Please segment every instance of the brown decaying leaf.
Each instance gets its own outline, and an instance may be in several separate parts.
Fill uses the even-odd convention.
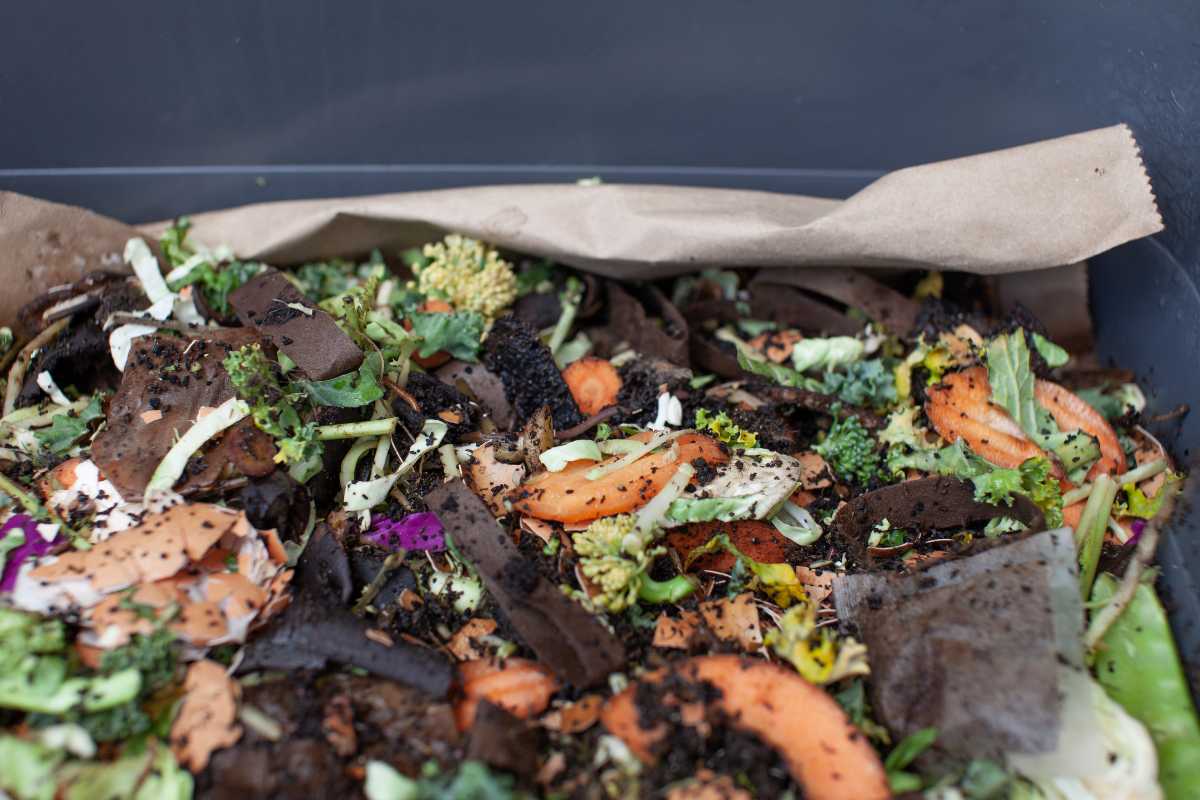
[[[243,730],[236,722],[240,685],[226,674],[224,667],[214,661],[202,660],[191,664],[184,682],[184,698],[170,732],[171,747],[178,762],[194,773],[203,771],[212,753],[235,744],[241,736]]]
[[[698,611],[683,610],[678,618],[672,618],[663,613],[657,619],[655,633],[652,643],[656,647],[687,650],[691,648],[703,625],[722,641],[735,642],[747,652],[754,652],[761,648],[762,638],[757,607],[752,593],[746,592],[731,598],[721,598],[700,603]]]

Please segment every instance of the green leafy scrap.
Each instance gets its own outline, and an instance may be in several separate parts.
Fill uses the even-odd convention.
[[[471,361],[477,360],[484,331],[484,318],[475,312],[434,313],[418,313],[409,314],[408,318],[412,323],[412,333],[422,339],[418,352],[419,357],[425,358],[442,351],[448,352],[456,359]]]
[[[207,305],[218,314],[224,316],[230,312],[229,295],[263,270],[265,265],[257,262],[246,262],[235,260],[217,266],[207,262],[198,264],[179,279],[169,282],[168,286],[173,292],[189,285],[195,285],[202,294]]]
[[[305,423],[301,416],[303,392],[284,387],[278,374],[278,366],[266,357],[258,342],[231,352],[223,363],[238,396],[250,405],[255,425],[274,439],[278,450],[276,460],[291,465],[316,459],[322,451],[322,445],[316,438],[316,423]]]
[[[1030,438],[1042,446],[1046,434],[1053,432],[1054,428],[1043,431],[1045,417],[1040,413],[1035,397],[1035,377],[1030,367],[1030,356],[1023,329],[1018,329],[1013,332],[995,337],[989,342],[986,352],[987,369],[991,391],[991,401],[1004,409]]]
[[[876,408],[884,408],[896,403],[898,398],[893,370],[885,365],[881,358],[848,363],[838,370],[830,370],[825,373],[821,389],[824,393],[836,396],[844,402],[852,405]]]
[[[852,480],[864,486],[880,475],[881,459],[876,442],[857,417],[847,416],[834,422],[823,441],[814,446],[814,450],[825,459],[838,477],[844,480]]]
[[[192,224],[188,216],[180,216],[163,233],[159,241],[160,249],[168,263],[173,267],[179,267],[195,254],[186,243],[187,236]]]
[[[1064,365],[1068,362],[1070,357],[1068,352],[1063,348],[1038,333],[1033,333],[1034,346],[1036,350],[1049,367],[1056,368]]]
[[[358,370],[323,381],[303,381],[299,382],[313,403],[319,405],[346,408],[353,408],[368,405],[384,397],[384,391],[378,382],[382,371],[382,358],[377,352],[372,352],[364,359]]]
[[[696,429],[710,432],[721,441],[733,447],[742,449],[755,447],[757,443],[757,435],[753,432],[744,429],[735,423],[724,410],[714,415],[706,409],[700,407],[695,414],[695,425]]]
[[[66,455],[88,432],[91,423],[104,418],[103,397],[97,393],[80,412],[66,412],[55,415],[50,426],[34,432],[35,437],[48,452],[54,455]]]

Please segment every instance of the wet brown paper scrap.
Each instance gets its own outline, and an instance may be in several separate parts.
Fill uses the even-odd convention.
[[[349,198],[274,202],[194,215],[192,237],[208,245],[228,244],[239,257],[281,264],[414,246],[450,230],[617,279],[651,279],[713,267],[768,267],[784,283],[795,267],[924,267],[963,270],[988,275],[1041,269],[1078,262],[1120,244],[1162,230],[1162,222],[1134,139],[1128,127],[1119,125],[1014,148],[899,170],[884,176],[845,201],[752,191],[621,184],[494,186]],[[0,192],[0,269],[27,277],[27,290],[0,297],[0,319],[10,320],[21,303],[57,283],[73,280],[118,252],[132,229],[80,210]],[[151,236],[164,227],[161,222],[140,228]]]

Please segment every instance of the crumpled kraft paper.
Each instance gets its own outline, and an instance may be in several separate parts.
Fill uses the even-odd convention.
[[[267,203],[194,215],[192,236],[208,245],[228,244],[238,256],[281,265],[417,245],[450,230],[477,237],[504,248],[540,256],[618,279],[650,279],[711,267],[776,267],[779,281],[787,282],[791,267],[877,266],[957,269],[991,275],[1074,263],[1163,227],[1132,133],[1120,125],[1019,147],[905,169],[888,174],[845,201],[751,191],[640,185],[540,185],[494,186],[361,197]],[[0,194],[0,268],[30,277],[27,293],[8,293],[0,302],[0,318],[9,319],[22,300],[98,266],[100,254],[118,252],[129,228],[79,210],[9,194]],[[143,225],[144,234],[155,235],[165,223]]]

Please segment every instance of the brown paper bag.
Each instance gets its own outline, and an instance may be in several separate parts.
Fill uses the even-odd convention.
[[[638,185],[541,185],[495,186],[362,197],[266,203],[195,215],[192,236],[209,245],[227,244],[241,257],[282,265],[416,245],[447,231],[458,231],[516,251],[542,256],[617,279],[650,279],[711,267],[745,266],[775,268],[773,276],[786,283],[793,268],[843,266],[926,267],[963,270],[989,275],[1073,264],[1122,243],[1162,230],[1162,223],[1130,129],[1120,125],[1001,151],[899,170],[880,179],[845,201],[751,191]],[[0,319],[10,320],[19,304],[49,287],[111,262],[131,229],[88,212],[9,194],[0,194],[0,270],[28,277],[28,287],[0,298]],[[142,227],[147,236],[160,232],[165,222]]]

